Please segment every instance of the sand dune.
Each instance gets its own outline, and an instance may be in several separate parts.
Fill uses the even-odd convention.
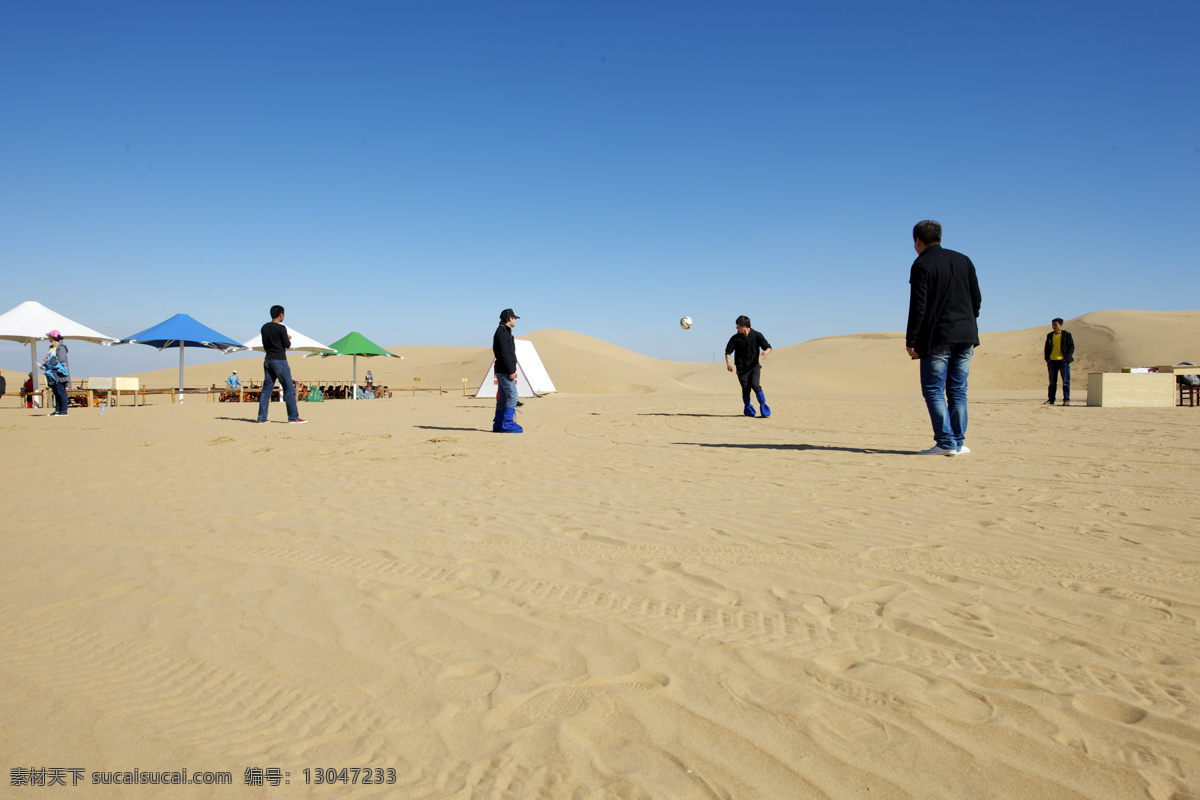
[[[406,360],[370,360],[375,376],[396,386],[454,387],[448,394],[398,392],[389,401],[304,404],[308,425],[250,422],[254,409],[210,402],[76,410],[57,420],[7,404],[0,408],[5,564],[0,587],[0,748],[12,769],[81,768],[87,798],[327,797],[400,798],[815,798],[1112,800],[1200,798],[1200,503],[1195,408],[1042,407],[1040,329],[985,335],[971,393],[970,456],[915,456],[930,440],[928,419],[897,333],[823,339],[777,350],[764,373],[775,414],[768,420],[743,418],[724,365],[657,361],[576,333],[530,333],[561,391],[522,406],[523,436],[491,434],[492,403],[461,396],[461,378],[480,377],[491,359],[487,348],[399,348]],[[1165,340],[1196,341],[1197,313],[1100,312],[1069,322],[1090,365],[1183,359]],[[93,771],[228,771],[233,786],[91,786]],[[349,375],[348,359],[295,359],[298,377]],[[254,358],[188,368],[189,375],[218,383],[235,363],[252,374]],[[248,787],[247,769],[278,768],[285,787]],[[345,767],[359,782],[315,786],[312,776]],[[980,387],[1029,380],[1030,390]]]
[[[1101,311],[1064,321],[1064,327],[1071,331],[1076,343],[1076,360],[1072,370],[1073,385],[1085,390],[1088,372],[1119,372],[1123,367],[1175,364],[1185,360],[1200,363],[1200,312]],[[918,379],[916,365],[906,359],[903,332],[858,334],[823,338],[778,349],[773,367],[829,387],[844,390],[870,392],[909,390]],[[1016,331],[980,332],[981,343],[971,364],[971,387],[983,389],[1039,389],[1047,383],[1043,347],[1047,326]]]

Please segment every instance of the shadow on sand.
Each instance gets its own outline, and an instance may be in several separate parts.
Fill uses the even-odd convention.
[[[723,418],[740,417],[745,415],[741,413],[721,414],[684,413],[648,412],[644,413],[639,413],[638,416],[644,416],[699,417]]]
[[[422,425],[416,425],[415,428],[421,429],[445,431],[481,432],[485,432],[492,433],[489,429],[474,427],[451,427]]]
[[[772,449],[802,451],[837,451],[864,454],[879,455],[915,455],[918,453],[909,450],[903,451],[874,448],[860,448],[803,444],[763,444],[741,443],[709,443],[677,442],[673,444],[688,446],[722,448],[767,449]]]

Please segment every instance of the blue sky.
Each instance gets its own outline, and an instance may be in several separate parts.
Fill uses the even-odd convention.
[[[326,343],[356,329],[384,346],[439,344],[487,346],[502,307],[522,315],[517,332],[554,327],[580,331],[654,357],[707,361],[722,350],[737,315],[747,313],[776,347],[844,333],[904,329],[913,222],[932,217],[945,225],[944,245],[970,254],[980,272],[983,330],[1010,330],[1099,309],[1194,309],[1200,289],[1200,70],[1196,2],[975,4],[647,2],[0,2],[0,312],[30,299],[113,336],[128,336],[181,311],[241,341],[254,336],[274,302],[288,307],[288,324]],[[125,373],[172,366],[176,355],[134,345],[109,349],[79,343],[71,349],[77,374]],[[27,370],[28,351],[0,342],[0,366]],[[686,313],[697,325],[685,333],[676,323]]]

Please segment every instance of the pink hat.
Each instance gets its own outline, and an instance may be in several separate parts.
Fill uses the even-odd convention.
[[[53,330],[46,334],[47,338],[54,339],[61,339],[63,338],[61,334],[58,330]]]

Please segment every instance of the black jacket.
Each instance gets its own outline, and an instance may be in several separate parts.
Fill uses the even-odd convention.
[[[974,265],[967,256],[935,244],[928,247],[914,260],[910,274],[910,301],[905,344],[922,356],[927,355],[933,346],[944,344],[979,344],[977,319],[981,305],[981,296]]]
[[[510,328],[504,324],[499,324],[493,338],[493,352],[495,359],[495,374],[508,376],[517,372],[517,361],[515,349],[515,341]]]
[[[752,369],[760,363],[759,352],[771,349],[771,346],[762,333],[752,329],[746,337],[737,332],[729,339],[725,352],[727,356],[733,354],[736,370],[740,373]]]
[[[1074,345],[1072,335],[1067,330],[1062,330],[1061,348],[1064,363],[1073,363]],[[1053,331],[1047,334],[1044,350],[1045,361],[1050,361],[1053,344]]]

